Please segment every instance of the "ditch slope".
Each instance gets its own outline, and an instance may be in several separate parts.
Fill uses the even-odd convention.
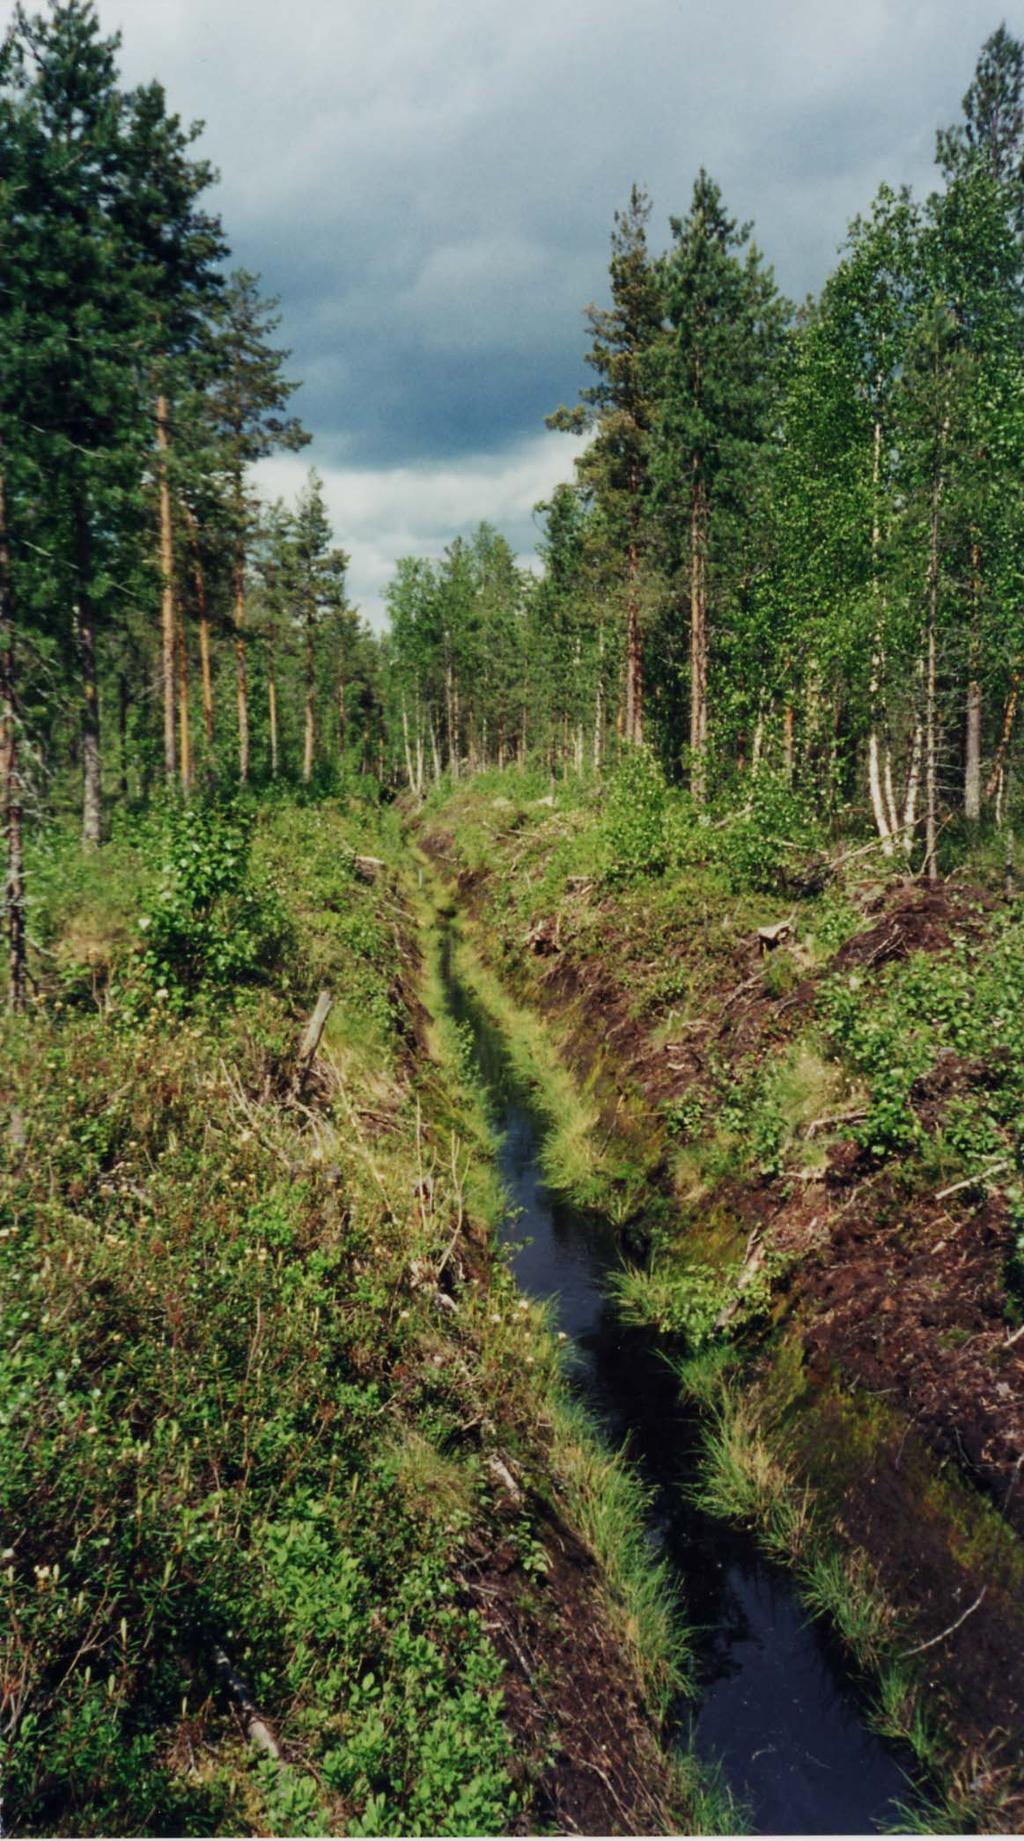
[[[990,1143],[1020,1070],[994,1019],[990,1053],[957,1050],[970,1031],[956,1020],[1005,977],[1009,1010],[1020,948],[985,889],[864,882],[825,904],[735,894],[698,875],[623,889],[578,871],[597,822],[594,813],[518,796],[509,775],[503,787],[465,791],[423,827],[422,842],[453,887],[480,957],[544,1024],[589,1106],[591,1161],[574,1172],[578,1187],[619,1219],[620,1245],[635,1269],[619,1293],[626,1315],[657,1328],[708,1415],[710,1488],[794,1567],[882,1697],[881,1723],[910,1739],[946,1802],[944,1820],[1013,1828],[1024,1813],[1019,1762],[1024,1736],[1024,1579],[1019,1534],[1024,1521],[1024,1348],[1010,1280],[1015,1244],[1012,1192],[994,1179],[1013,1170],[1012,1139]],[[806,1490],[814,1534],[773,1521],[778,1501]],[[784,943],[765,953],[759,929],[783,922]],[[774,1491],[752,1486],[756,1466],[776,1468]],[[745,1470],[725,1487],[722,1463]]]

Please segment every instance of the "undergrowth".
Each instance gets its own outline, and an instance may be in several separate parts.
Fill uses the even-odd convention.
[[[505,1540],[505,1503],[491,1461],[501,1451],[531,1482],[515,1527],[512,1593],[547,1591],[547,1516],[565,1517],[592,1551],[608,1610],[655,1714],[676,1687],[684,1646],[641,1532],[642,1503],[626,1472],[573,1414],[546,1314],[519,1298],[506,1267],[467,1271],[461,1249],[501,1207],[480,1083],[442,1003],[437,935],[424,924],[425,965],[415,948],[399,828],[391,813],[351,800],[207,807],[141,819],[82,866],[70,842],[54,839],[63,875],[37,885],[34,1013],[0,1023],[0,1638],[4,1819],[20,1833],[496,1834],[529,1820],[532,1794],[552,1760],[526,1748],[510,1717],[501,1658],[461,1582],[468,1557]],[[318,990],[334,998],[316,1066],[300,1070],[296,1044]],[[240,1676],[280,1755],[260,1756],[227,1682]]]
[[[397,926],[348,870],[354,845],[388,848],[370,813],[311,808],[268,815],[251,845],[230,815],[174,821],[167,881],[138,877],[159,955],[151,962],[125,938],[126,884],[91,890],[101,933],[105,907],[119,918],[111,960],[69,998],[64,958],[29,1019],[3,1023],[0,1159],[0,1495],[5,1819],[23,1833],[272,1832],[462,1833],[502,1831],[516,1806],[498,1657],[476,1614],[458,1600],[452,1569],[469,1522],[487,1513],[487,1493],[469,1456],[450,1444],[463,1405],[446,1329],[416,1276],[439,1262],[463,1202],[446,1151],[415,1108],[393,978],[407,951]],[[334,991],[333,1046],[310,1091],[290,1095],[301,1016],[324,978]],[[260,1763],[244,1742],[217,1662],[223,1650],[279,1739],[283,1761]],[[276,893],[273,927],[252,926],[248,876]],[[227,990],[222,931],[254,976]],[[374,1081],[341,1084],[337,1066],[359,1067],[372,1034]],[[115,847],[127,878],[152,841]],[[187,858],[198,836],[219,860],[194,872]],[[414,1197],[409,1168],[429,1172],[430,1184]],[[281,912],[296,942],[286,959]],[[437,1490],[445,1465],[459,1486]]]

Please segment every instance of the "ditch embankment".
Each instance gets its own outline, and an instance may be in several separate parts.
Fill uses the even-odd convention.
[[[544,1073],[536,1067],[532,1083],[516,1063],[499,1021],[489,1014],[479,964],[452,924],[446,941],[445,982],[452,1013],[471,1038],[499,1137],[499,1165],[508,1205],[499,1229],[517,1282],[528,1296],[548,1302],[560,1335],[569,1345],[573,1389],[612,1448],[621,1449],[643,1488],[647,1537],[676,1611],[683,1686],[667,1709],[667,1732],[691,1775],[696,1761],[737,1800],[736,1819],[757,1833],[863,1833],[899,1823],[911,1757],[872,1732],[865,1703],[837,1645],[803,1615],[790,1580],[760,1552],[754,1536],[702,1511],[692,1496],[699,1468],[700,1432],[694,1412],[685,1408],[651,1334],[623,1325],[610,1290],[620,1262],[615,1230],[601,1212],[576,1208],[544,1178]],[[585,1686],[603,1699],[600,1684],[590,1678]]]
[[[825,992],[848,988],[879,1029],[908,982],[967,977],[982,1008],[994,954],[1017,951],[984,889],[867,885],[847,895],[840,943],[815,913],[790,915],[784,957],[759,953],[758,928],[780,919],[778,901],[724,898],[720,890],[620,890],[573,871],[585,852],[563,847],[593,820],[484,788],[425,822],[420,838],[450,888],[480,970],[476,995],[500,1022],[520,1070],[539,1039],[554,1056],[543,1156],[551,1187],[612,1223],[608,1278],[621,1318],[655,1334],[702,1426],[697,1488],[705,1508],[749,1531],[833,1636],[871,1703],[873,1727],[911,1748],[935,1806],[918,1810],[918,1824],[1018,1828],[1023,1807],[1019,1763],[1024,1713],[1020,1466],[1024,1440],[1021,1356],[1007,1274],[1013,1248],[1010,1196],[963,1169],[958,1135],[980,1134],[978,1097],[1009,1078],[1006,1048],[971,1057],[909,1031],[906,1143],[865,1142],[887,1088],[865,1055],[858,1069],[821,1025]],[[941,1012],[945,983],[926,987],[923,1006]],[[994,970],[1011,985],[1015,960]]]

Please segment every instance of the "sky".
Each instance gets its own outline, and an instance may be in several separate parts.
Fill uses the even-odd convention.
[[[215,196],[237,264],[256,271],[281,302],[280,340],[291,349],[296,408],[315,438],[305,451],[260,463],[261,489],[291,499],[312,463],[321,472],[338,542],[350,553],[350,596],[377,625],[383,588],[400,554],[439,555],[455,535],[488,518],[526,558],[538,536],[534,504],[572,473],[574,438],[544,430],[544,416],[586,383],[584,305],[605,300],[611,220],[638,181],[652,194],[651,246],[665,247],[670,215],[684,215],[697,168],[710,170],[735,217],[750,222],[786,293],[797,300],[823,283],[852,214],[868,205],[880,181],[930,189],[936,128],[956,118],[982,42],[1001,20],[1024,36],[1024,12],[991,0],[515,0],[266,0],[98,0],[104,29],[123,32],[122,73],[128,83],[159,76],[177,113],[207,123],[199,147],[222,174]]]

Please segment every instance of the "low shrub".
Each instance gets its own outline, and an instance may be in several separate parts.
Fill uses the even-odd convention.
[[[821,838],[814,811],[806,797],[790,784],[784,775],[763,766],[750,776],[747,802],[739,812],[727,816],[719,834],[718,853],[734,887],[774,893],[789,885],[803,864],[820,852]]]
[[[208,802],[180,808],[168,819],[162,882],[148,912],[137,923],[145,938],[131,958],[123,1000],[127,1010],[157,994],[173,1009],[184,1009],[200,996],[224,998],[236,986],[251,982],[275,967],[288,943],[289,929],[282,904],[270,882],[253,871],[250,861],[253,815],[239,804]]]
[[[602,828],[602,837],[609,880],[626,881],[647,874],[662,874],[668,861],[668,843],[666,827],[668,796],[664,774],[654,756],[645,747],[635,747],[627,751],[609,779],[607,786],[607,801]]]

